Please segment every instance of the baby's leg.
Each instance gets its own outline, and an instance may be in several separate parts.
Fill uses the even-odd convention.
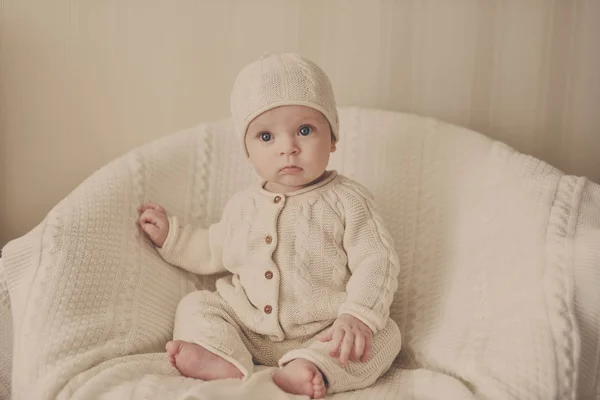
[[[178,369],[183,376],[199,379],[207,381],[214,380],[232,378],[241,379],[245,376],[236,366],[201,346],[197,344],[178,340],[167,342],[166,348],[171,364]]]
[[[344,367],[340,364],[338,359],[329,357],[330,343],[323,343],[316,340],[312,341],[307,348],[295,349],[285,354],[279,362],[280,366],[285,365],[279,372],[279,378],[287,375],[280,375],[288,366],[292,365],[292,360],[303,359],[311,363],[322,372],[324,381],[327,382],[327,394],[365,388],[371,385],[388,370],[401,348],[401,339],[399,330],[396,324],[390,319],[382,331],[373,336],[373,348],[372,355],[368,361],[364,363],[359,361],[347,363]],[[274,375],[274,382],[285,391],[285,384],[278,384]]]
[[[240,338],[240,327],[232,316],[233,312],[217,293],[206,291],[197,291],[189,294],[180,301],[177,309],[173,336],[174,340],[167,343],[166,348],[172,365],[176,367],[184,376],[207,380],[248,377],[252,372],[253,368],[252,357]]]

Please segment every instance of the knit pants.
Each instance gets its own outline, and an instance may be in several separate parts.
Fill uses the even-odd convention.
[[[350,362],[343,366],[329,355],[329,343],[323,343],[312,337],[290,339],[279,342],[274,342],[264,335],[260,335],[243,326],[232,308],[222,299],[218,293],[206,291],[197,291],[189,294],[182,299],[177,308],[174,330],[174,340],[182,340],[200,345],[210,351],[235,365],[247,378],[251,375],[255,364],[269,366],[282,366],[295,359],[302,358],[312,362],[324,375],[328,383],[327,392],[329,394],[368,387],[387,371],[401,348],[401,339],[399,330],[395,322],[389,319],[384,329],[373,336],[372,355],[367,362]]]

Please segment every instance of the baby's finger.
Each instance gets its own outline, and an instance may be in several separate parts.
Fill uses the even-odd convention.
[[[166,213],[166,212],[165,208],[155,203],[148,203],[148,208],[152,209],[160,213]]]
[[[166,210],[161,206],[155,203],[149,202],[144,204],[139,207],[139,210],[141,213],[147,210],[154,210],[160,213],[166,214]]]
[[[164,215],[152,209],[151,209],[144,211],[144,212],[141,217],[142,221],[148,222],[153,224],[160,228],[164,228],[167,222],[167,221]]]
[[[145,210],[153,208],[151,206],[152,203],[144,203],[138,207],[138,211],[141,213],[143,213]]]
[[[348,361],[351,353],[354,349],[354,344],[355,334],[351,330],[345,331],[344,339],[342,345],[339,359],[342,364],[346,364]]]
[[[356,361],[360,360],[364,353],[365,347],[365,339],[364,334],[360,333],[355,336],[354,345],[354,350],[351,355],[351,361]]]
[[[331,343],[330,352],[330,356],[336,358],[339,356],[340,347],[342,343],[342,341],[344,337],[344,330],[340,328],[334,328],[333,331],[333,338]]]
[[[156,218],[152,210],[145,210],[140,217],[140,221],[142,225],[145,224],[151,224],[156,225]]]
[[[372,336],[368,335],[366,338],[364,351],[362,355],[361,362],[366,362],[370,359],[372,351]]]
[[[318,334],[316,337],[317,340],[323,342],[327,342],[331,340],[332,340],[333,336],[332,331],[333,333],[333,329],[331,327]]]
[[[144,231],[145,232],[152,238],[154,238],[160,232],[160,228],[155,225],[151,223],[144,223],[140,225]]]

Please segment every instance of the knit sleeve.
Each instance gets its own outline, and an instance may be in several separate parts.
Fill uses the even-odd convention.
[[[222,248],[226,232],[227,220],[227,213],[224,213],[223,218],[218,222],[207,228],[198,227],[191,224],[182,224],[178,218],[174,216],[169,216],[169,233],[162,247],[156,249],[159,253],[167,262],[194,273],[204,275],[220,273],[226,271],[222,261]]]
[[[391,236],[385,227],[382,219],[369,193],[366,189],[354,182],[345,182],[340,191],[340,198],[344,207],[345,217],[345,228],[343,240],[343,247],[347,254],[349,270],[352,274],[346,286],[347,298],[339,310],[338,315],[346,313],[354,316],[369,326],[375,334],[384,327],[389,317],[391,303],[398,286],[397,281],[399,270],[399,261]]]

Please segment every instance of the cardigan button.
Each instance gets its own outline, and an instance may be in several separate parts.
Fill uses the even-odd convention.
[[[265,278],[269,280],[273,278],[273,273],[270,271],[266,271],[265,274]]]
[[[268,234],[265,238],[265,242],[268,244],[271,244],[272,242],[272,237],[269,235]]]
[[[267,314],[270,314],[272,311],[272,307],[270,305],[266,305],[264,308],[264,312]]]
[[[280,196],[276,196],[273,201],[275,202],[273,203],[279,203],[282,199],[282,197]]]

